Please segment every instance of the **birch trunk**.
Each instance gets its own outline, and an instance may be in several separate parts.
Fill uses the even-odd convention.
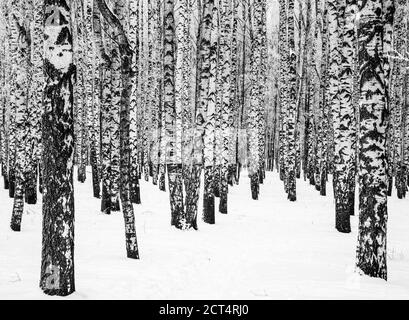
[[[72,44],[72,31],[70,19],[70,11],[72,3],[61,0],[45,0],[44,7],[44,22],[45,47],[44,66],[46,83],[44,100],[45,108],[43,119],[43,133],[42,138],[44,150],[43,159],[44,188],[43,193],[43,231],[40,287],[47,294],[65,296],[75,292],[74,273],[74,204],[73,171],[74,140],[73,131],[73,77],[75,70],[72,58],[73,53]]]
[[[15,180],[14,201],[10,226],[13,231],[20,231],[21,227],[21,223],[24,206],[25,176],[25,169],[27,165],[26,160],[27,157],[25,143],[27,143],[26,137],[28,121],[27,113],[28,93],[28,89],[30,86],[29,71],[28,73],[30,54],[30,48],[29,29],[25,21],[26,16],[25,5],[18,2],[12,13],[12,17],[15,27],[18,31],[18,44],[16,65],[15,100],[14,100],[16,108],[15,112],[15,143],[16,143],[14,168],[15,172]],[[18,6],[21,11],[17,13]]]
[[[384,26],[383,13],[383,4],[381,0],[375,0],[365,1],[359,0],[358,5],[360,17],[358,29],[359,45],[360,85],[360,103],[359,108],[360,116],[359,139],[360,146],[359,151],[359,222],[357,256],[356,266],[369,276],[387,279],[386,246],[387,200],[387,181],[386,136],[387,112],[385,100],[385,77],[383,71],[383,30]]]
[[[135,220],[133,206],[131,201],[130,186],[130,147],[129,143],[130,117],[130,98],[132,86],[130,79],[134,74],[132,67],[132,53],[128,39],[124,30],[127,26],[125,21],[126,11],[126,0],[118,0],[115,7],[117,16],[112,12],[103,0],[97,0],[99,10],[110,27],[111,37],[116,40],[121,58],[120,63],[120,78],[122,87],[119,105],[119,120],[120,138],[119,158],[120,180],[119,185],[122,210],[125,226],[125,237],[127,256],[128,258],[139,259],[139,254],[135,226]],[[123,25],[120,21],[124,21]]]
[[[229,141],[232,136],[232,126],[229,122],[230,117],[232,112],[231,107],[230,95],[231,77],[231,44],[229,43],[231,30],[232,5],[231,1],[225,0],[221,0],[220,3],[220,53],[220,59],[219,61],[221,69],[220,79],[221,81],[221,107],[220,126],[221,130],[220,141],[220,183],[219,192],[220,196],[219,209],[219,213],[227,214],[228,175],[229,155]]]
[[[217,58],[218,48],[218,7],[216,6],[214,1],[209,1],[204,4],[206,5],[210,5],[205,7],[204,14],[204,28],[206,28],[209,23],[210,31],[210,36],[208,56],[209,64],[207,97],[203,97],[203,98],[207,104],[206,109],[206,121],[204,131],[203,147],[204,165],[204,187],[203,210],[203,221],[210,224],[215,224],[214,183],[214,158],[215,132],[216,86],[217,66],[218,62]]]
[[[181,144],[179,139],[181,131],[180,110],[176,110],[175,97],[175,31],[174,8],[174,0],[166,0],[164,10],[164,60],[163,64],[164,74],[164,101],[165,123],[166,155],[171,211],[171,224],[179,228],[183,228],[184,224],[184,211],[182,177]],[[176,112],[179,111],[179,118]]]

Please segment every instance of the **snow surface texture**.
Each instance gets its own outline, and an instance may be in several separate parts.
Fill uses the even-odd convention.
[[[216,214],[216,225],[206,225],[200,219],[201,207],[199,207],[199,231],[180,231],[170,226],[169,194],[159,191],[156,186],[141,179],[141,191],[142,205],[135,205],[136,225],[141,257],[139,261],[126,258],[123,219],[121,213],[114,213],[110,216],[99,213],[100,201],[92,197],[91,176],[89,171],[86,184],[75,183],[75,260],[76,292],[67,298],[51,297],[43,294],[39,287],[41,251],[41,205],[26,206],[20,234],[9,229],[13,201],[8,196],[8,191],[0,187],[0,299],[320,299],[409,299],[409,199],[399,201],[394,194],[389,200],[388,249],[388,282],[360,275],[354,271],[358,216],[352,217],[352,234],[342,234],[336,231],[334,225],[335,214],[332,196],[323,197],[306,182],[297,179],[297,203],[289,202],[276,173],[268,173],[265,182],[261,187],[260,200],[251,201],[249,180],[243,171],[240,185],[229,189],[228,215]],[[332,195],[332,187],[328,184],[328,195]]]

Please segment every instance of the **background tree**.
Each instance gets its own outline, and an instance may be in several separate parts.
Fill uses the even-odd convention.
[[[360,103],[359,108],[360,116],[359,139],[360,143],[359,156],[359,224],[357,256],[357,267],[365,273],[371,276],[387,279],[386,248],[387,200],[387,175],[386,142],[387,112],[385,101],[385,86],[383,68],[383,30],[384,26],[383,11],[383,3],[379,0],[358,1],[358,5],[360,17],[358,27],[360,67]]]

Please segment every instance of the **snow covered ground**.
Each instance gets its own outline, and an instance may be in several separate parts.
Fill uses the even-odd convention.
[[[142,180],[141,187],[142,205],[135,205],[137,228],[141,259],[137,261],[126,259],[122,213],[115,213],[110,216],[99,213],[100,201],[92,198],[90,173],[85,184],[75,183],[76,214],[75,231],[75,255],[76,293],[66,298],[52,298],[44,295],[38,286],[40,270],[41,244],[41,210],[39,205],[26,207],[20,234],[12,232],[9,227],[12,205],[6,190],[0,187],[0,299],[237,299],[376,299],[409,298],[409,199],[399,201],[394,195],[389,202],[388,245],[388,282],[358,275],[354,270],[355,253],[357,234],[357,217],[352,217],[353,233],[341,234],[334,229],[334,212],[332,196],[322,197],[306,182],[298,180],[297,191],[298,199],[296,203],[288,202],[277,174],[269,172],[261,190],[260,201],[253,201],[250,197],[249,180],[243,172],[241,184],[229,189],[229,215],[217,214],[217,225],[206,225],[199,220],[199,231],[183,232],[170,227],[170,214],[168,193],[161,192],[153,185]],[[333,194],[329,186],[328,195]]]

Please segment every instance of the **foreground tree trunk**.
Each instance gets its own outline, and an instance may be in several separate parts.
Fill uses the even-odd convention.
[[[365,1],[359,0],[358,4],[360,13],[360,19],[358,28],[359,46],[360,84],[360,96],[359,115],[360,119],[359,134],[359,223],[357,255],[357,267],[369,276],[387,279],[386,248],[387,202],[387,183],[386,130],[388,117],[385,100],[385,85],[383,69],[383,30],[384,26],[382,0],[373,0]]]
[[[40,288],[47,294],[65,296],[75,292],[74,275],[74,204],[73,171],[74,142],[73,129],[73,77],[75,70],[72,60],[72,36],[70,15],[71,3],[64,0],[45,0],[44,11],[45,28],[44,26],[45,44],[44,70],[46,80],[44,97],[45,111],[43,117],[43,172],[44,178],[43,201],[43,232]]]

